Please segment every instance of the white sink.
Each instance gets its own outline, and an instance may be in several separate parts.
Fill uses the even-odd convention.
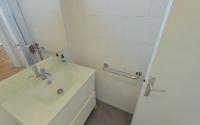
[[[89,68],[70,63],[64,63],[60,62],[58,58],[51,57],[37,64],[38,67],[45,68],[48,72],[52,74],[52,77],[45,80],[40,79],[42,78],[28,77],[34,75],[34,74],[31,68],[28,68],[7,80],[3,82],[2,89],[7,89],[3,91],[9,94],[8,98],[4,97],[0,99],[2,108],[3,108],[17,121],[21,123],[16,125],[63,125],[70,124],[74,118],[79,118],[75,116],[78,114],[86,118],[92,110],[95,105],[94,78],[94,70]],[[89,97],[93,97],[90,102],[92,102],[90,108],[82,112],[88,114],[80,114],[82,107],[86,101]],[[58,89],[62,89],[63,93],[58,94],[57,91]],[[48,80],[52,80],[49,85]],[[90,95],[93,93],[93,96]]]
[[[43,103],[51,103],[56,102],[56,100],[63,96],[72,86],[74,84],[76,84],[78,76],[73,73],[68,71],[64,70],[63,71],[53,74],[52,72],[52,77],[46,80],[39,84],[32,90],[33,92],[33,97],[39,101],[41,101]],[[60,91],[63,90],[63,92]]]

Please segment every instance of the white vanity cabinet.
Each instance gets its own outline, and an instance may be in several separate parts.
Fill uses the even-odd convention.
[[[95,87],[95,70],[89,68],[74,64],[70,63],[64,63],[60,62],[57,58],[51,57],[37,64],[39,68],[40,67],[47,69],[52,75],[51,81],[53,83],[49,84],[48,80],[41,80],[40,78],[30,77],[34,75],[34,74],[30,67],[22,71],[8,79],[0,83],[0,89],[5,89],[4,94],[9,96],[1,99],[1,107],[5,113],[5,118],[11,122],[3,125],[83,125],[94,108],[96,104]],[[57,91],[61,88],[64,90],[62,94],[58,94]],[[0,115],[2,114],[0,109]]]

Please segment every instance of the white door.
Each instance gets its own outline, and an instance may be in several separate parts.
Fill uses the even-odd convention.
[[[144,94],[146,90],[147,82],[143,85],[136,109],[135,114],[132,121],[132,125],[200,125],[200,13],[199,15],[200,9],[200,0],[174,0],[173,6],[168,19],[159,47],[152,66],[150,64],[149,73],[147,76],[152,76],[156,78],[154,84],[153,89],[159,91],[152,91],[149,96],[145,97]]]

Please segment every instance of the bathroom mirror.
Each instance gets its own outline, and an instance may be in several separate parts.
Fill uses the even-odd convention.
[[[61,5],[59,0],[4,0],[0,0],[0,23],[1,21],[0,30],[0,80],[5,79],[20,71],[26,67],[34,64],[50,56],[55,56],[56,53],[63,54],[66,52],[67,44],[65,27],[63,18]]]

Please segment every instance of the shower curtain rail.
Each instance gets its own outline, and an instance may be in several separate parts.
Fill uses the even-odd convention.
[[[103,66],[103,70],[107,72],[115,74],[121,76],[132,79],[140,79],[138,78],[143,75],[142,74],[141,72],[136,72],[136,74],[132,74],[121,71],[116,69],[110,68],[108,64],[106,63],[104,63]]]

